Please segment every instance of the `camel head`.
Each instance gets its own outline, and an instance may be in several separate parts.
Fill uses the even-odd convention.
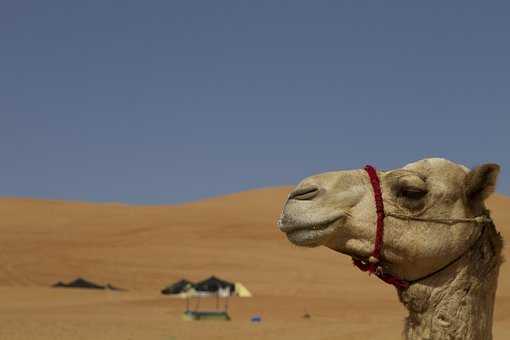
[[[467,251],[480,235],[481,225],[471,222],[448,224],[429,221],[432,219],[458,219],[478,216],[486,213],[484,201],[494,190],[500,166],[493,164],[484,164],[472,170],[444,159],[432,158],[411,163],[399,169],[378,172],[386,212],[420,218],[420,221],[385,216],[382,255],[386,272],[407,280],[414,280],[425,276],[443,267]],[[306,247],[324,246],[355,258],[367,260],[374,247],[377,217],[373,190],[366,172],[362,169],[323,173],[306,178],[290,193],[278,223],[280,229],[294,245]]]

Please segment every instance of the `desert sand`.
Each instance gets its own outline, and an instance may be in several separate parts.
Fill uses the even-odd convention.
[[[290,187],[279,187],[244,192],[181,205],[141,206],[113,203],[90,203],[11,198],[0,198],[0,340],[59,339],[145,339],[170,340],[193,339],[399,339],[406,312],[398,301],[394,288],[355,269],[349,258],[324,248],[306,249],[293,247],[277,229],[275,223]],[[159,290],[168,284],[183,278],[198,281],[213,274],[227,280],[242,282],[254,295],[252,299],[230,298],[229,311],[233,321],[181,321],[181,314],[185,307],[185,301],[161,295]],[[510,278],[508,264],[504,263],[501,269],[494,322],[494,339],[510,339]],[[497,194],[488,202],[495,222],[505,239],[510,239],[510,198]],[[129,290],[124,292],[50,288],[56,281],[69,281],[80,276],[101,284],[109,283]],[[215,308],[215,299],[201,301],[202,308]],[[262,317],[261,324],[251,324],[250,317],[256,313]],[[309,320],[301,317],[306,311],[312,316]],[[505,258],[510,251],[505,247]]]

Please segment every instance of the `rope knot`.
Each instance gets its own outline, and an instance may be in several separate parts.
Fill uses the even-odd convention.
[[[376,264],[380,262],[379,259],[373,256],[370,256],[368,260],[370,262],[368,263],[375,264]]]
[[[475,223],[479,224],[483,224],[488,223],[492,221],[489,216],[481,215],[474,217],[474,219]]]

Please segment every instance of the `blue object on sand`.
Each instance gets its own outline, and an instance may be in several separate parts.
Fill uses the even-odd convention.
[[[251,317],[251,322],[254,323],[259,323],[263,320],[261,320],[261,316],[259,315],[255,315]]]

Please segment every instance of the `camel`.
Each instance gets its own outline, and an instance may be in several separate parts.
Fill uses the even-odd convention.
[[[492,320],[503,242],[483,202],[494,192],[499,169],[497,164],[485,164],[470,170],[466,167],[442,158],[430,158],[408,164],[402,168],[389,171],[377,171],[369,165],[364,169],[323,173],[306,178],[290,193],[278,223],[279,228],[294,245],[305,247],[324,246],[353,258],[357,266],[394,285],[400,301],[408,309],[403,335],[406,340],[432,339],[492,340]],[[380,204],[376,197],[378,191],[381,196]]]

